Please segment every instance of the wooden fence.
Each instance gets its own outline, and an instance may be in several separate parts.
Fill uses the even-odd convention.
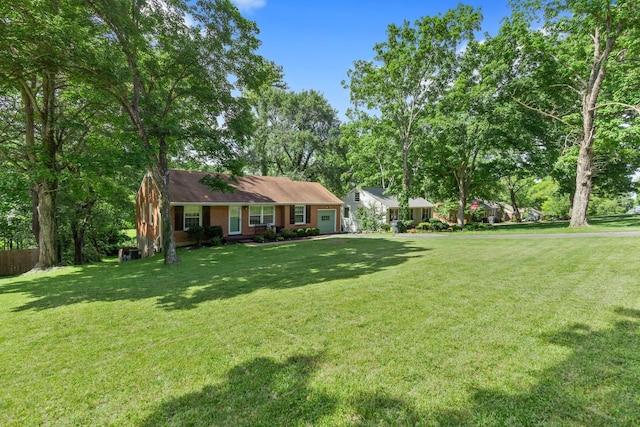
[[[16,275],[24,273],[34,268],[38,261],[39,253],[38,249],[29,249],[23,250],[0,251],[0,276]]]

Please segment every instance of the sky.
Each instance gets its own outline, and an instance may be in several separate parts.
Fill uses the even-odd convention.
[[[258,0],[232,0],[246,18],[256,22],[260,31],[259,38],[262,42],[259,54],[283,67],[285,82],[292,91],[315,90],[320,92],[337,111],[341,120],[345,121],[345,112],[350,106],[349,91],[343,88],[341,82],[347,79],[347,73],[356,60],[372,60],[374,44],[386,41],[386,29],[389,24],[401,24],[406,20],[412,23],[421,17],[442,14],[460,4],[459,0]],[[502,19],[511,13],[506,0],[468,0],[463,3],[480,9],[484,18],[482,31],[493,35],[497,33]]]

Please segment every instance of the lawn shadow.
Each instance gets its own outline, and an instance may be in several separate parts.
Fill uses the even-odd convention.
[[[281,362],[261,357],[232,368],[220,384],[208,386],[199,391],[181,396],[161,404],[140,426],[147,427],[162,425],[183,426],[266,426],[289,426],[327,424],[327,418],[339,411],[348,413],[349,426],[392,425],[396,426],[417,425],[424,419],[407,402],[387,395],[383,392],[366,393],[344,400],[325,392],[315,390],[308,385],[312,376],[323,362],[323,355],[294,355]]]
[[[52,275],[21,276],[0,286],[0,294],[23,294],[32,299],[13,311],[39,310],[85,302],[107,301],[135,301],[155,297],[159,305],[166,309],[190,309],[205,301],[230,298],[262,289],[285,289],[343,279],[354,279],[402,264],[412,257],[423,256],[427,249],[414,246],[411,242],[404,242],[393,239],[342,239],[337,243],[329,239],[260,247],[248,247],[237,245],[180,252],[183,262],[165,267],[161,255],[146,259],[127,262],[120,265],[109,263],[78,268]]]
[[[219,385],[206,386],[200,391],[185,395],[164,403],[149,417],[140,424],[143,426],[171,425],[176,426],[216,425],[241,426],[261,426],[312,425],[334,410],[337,402],[331,396],[310,390],[307,384],[322,356],[295,355],[282,362],[275,361],[267,358],[257,358],[233,368],[228,372],[225,380]]]
[[[614,310],[621,318],[613,323],[611,328],[603,330],[593,330],[589,326],[577,323],[555,333],[542,336],[549,344],[563,346],[572,350],[571,355],[564,361],[542,372],[536,386],[519,394],[508,394],[501,390],[478,388],[471,390],[471,405],[463,411],[445,411],[437,415],[441,425],[482,425],[491,426],[520,425],[524,426],[535,425],[625,426],[640,425],[640,310],[624,308]]]

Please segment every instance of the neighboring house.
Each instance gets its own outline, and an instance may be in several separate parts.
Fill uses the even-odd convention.
[[[235,190],[231,192],[213,191],[199,181],[211,173],[194,171],[170,170],[169,175],[170,213],[177,246],[192,244],[187,232],[190,226],[221,226],[225,237],[235,237],[252,236],[262,233],[268,228],[276,229],[289,228],[318,228],[322,234],[338,232],[341,218],[342,201],[320,184],[315,182],[301,182],[282,177],[260,176],[248,176],[236,177],[236,182],[229,180],[229,176],[221,175]],[[138,247],[145,257],[162,249],[161,223],[158,190],[151,176],[147,174],[143,179],[136,197],[137,239]]]
[[[343,223],[343,231],[350,232],[361,232],[361,227],[358,221],[357,214],[359,208],[370,209],[374,210],[381,222],[389,224],[390,222],[399,218],[399,203],[396,197],[386,194],[384,188],[376,188],[370,187],[368,188],[356,189],[352,190],[343,197],[344,206],[342,225]],[[410,218],[416,224],[420,222],[426,221],[433,216],[433,212],[434,204],[422,198],[409,198]]]

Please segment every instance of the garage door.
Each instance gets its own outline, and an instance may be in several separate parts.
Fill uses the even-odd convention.
[[[336,210],[318,210],[318,228],[321,234],[334,233],[336,230],[335,220],[336,218]]]

